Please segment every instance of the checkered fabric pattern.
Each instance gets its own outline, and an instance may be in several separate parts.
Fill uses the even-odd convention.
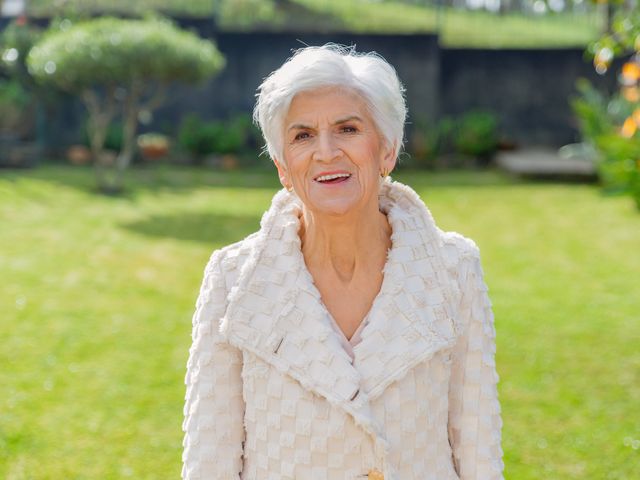
[[[183,479],[305,480],[363,479],[371,469],[380,470],[386,480],[493,480],[502,478],[501,425],[495,366],[495,330],[476,245],[458,234],[439,231],[425,205],[410,188],[387,180],[380,191],[380,207],[387,214],[394,233],[381,289],[373,304],[359,344],[355,346],[353,364],[330,325],[330,318],[303,260],[298,234],[300,205],[295,195],[281,190],[262,220],[260,231],[240,242],[213,253],[205,273],[193,320],[193,342],[187,367],[184,432]]]

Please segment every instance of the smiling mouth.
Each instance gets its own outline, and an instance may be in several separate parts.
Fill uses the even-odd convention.
[[[341,183],[347,180],[352,176],[348,173],[338,173],[334,174],[321,175],[315,178],[315,181],[322,184],[334,184]]]

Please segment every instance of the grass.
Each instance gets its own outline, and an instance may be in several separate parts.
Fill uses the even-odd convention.
[[[128,196],[106,197],[94,194],[90,169],[46,165],[31,171],[0,171],[0,313],[0,478],[9,480],[38,479],[170,479],[179,477],[182,433],[183,382],[191,332],[191,317],[204,266],[212,250],[253,232],[277,187],[275,172],[259,171],[226,173],[178,167],[140,168],[131,171]],[[504,421],[503,438],[507,479],[633,479],[640,461],[640,298],[638,291],[640,216],[627,197],[602,197],[595,185],[514,182],[494,172],[432,173],[404,171],[397,178],[412,185],[424,198],[442,229],[456,230],[474,239],[481,247],[484,269],[496,316],[499,386]]]
[[[358,32],[401,33],[428,33],[439,32],[441,44],[446,47],[506,48],[583,47],[600,36],[598,15],[557,14],[540,17],[512,13],[499,16],[485,11],[475,11],[446,8],[439,10],[433,6],[422,6],[394,1],[375,3],[365,0],[345,2],[341,0],[294,0],[299,4],[305,5],[308,9],[332,16],[338,20],[336,27],[326,27]]]
[[[267,30],[305,32],[327,32],[398,33],[403,34],[440,32],[442,45],[449,47],[497,48],[532,48],[583,47],[600,36],[602,23],[601,15],[595,11],[583,14],[577,13],[565,13],[536,16],[513,13],[498,15],[483,11],[462,10],[448,7],[440,9],[433,5],[419,5],[398,1],[373,2],[369,0],[291,0],[277,4],[270,0],[252,0],[240,2],[228,0],[236,4],[230,8],[221,10],[224,14],[219,20],[222,30]],[[133,2],[126,0],[70,0],[65,4],[84,10],[98,10],[112,12],[124,12],[154,10],[184,15],[211,16],[214,3],[210,0],[198,0],[187,2],[152,0]],[[34,0],[29,3],[30,12],[39,15],[56,13],[56,7],[48,0]],[[261,5],[260,14],[256,14],[257,4]]]
[[[129,0],[59,0],[55,2],[48,0],[30,0],[27,7],[30,14],[40,16],[61,13],[81,13],[99,11],[117,13],[138,13],[148,11],[159,11],[188,16],[211,16],[213,5],[218,0],[190,0],[186,1],[174,0],[137,0],[133,2]]]

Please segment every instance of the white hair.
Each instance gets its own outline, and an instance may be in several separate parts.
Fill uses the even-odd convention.
[[[327,44],[319,47],[307,47],[299,49],[279,68],[266,77],[258,89],[257,100],[253,114],[254,122],[259,125],[266,142],[266,149],[271,158],[282,160],[284,140],[284,120],[293,99],[298,93],[324,87],[337,86],[355,90],[363,99],[379,132],[388,146],[393,146],[396,159],[403,143],[404,127],[406,112],[404,89],[393,67],[377,53],[357,53],[354,48],[333,44]]]

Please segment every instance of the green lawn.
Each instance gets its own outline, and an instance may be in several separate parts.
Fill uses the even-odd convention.
[[[322,24],[323,28],[358,32],[407,33],[439,32],[441,37],[440,41],[445,47],[508,48],[583,47],[599,37],[599,15],[560,14],[541,16],[527,16],[517,13],[498,15],[483,11],[461,10],[447,7],[440,10],[432,6],[422,6],[394,1],[372,3],[366,0],[345,1],[341,0],[295,0],[296,3],[306,6],[310,10],[336,18],[335,27]]]
[[[67,0],[65,5],[78,11],[141,12],[148,10],[159,10],[165,13],[206,17],[212,15],[214,5],[221,5],[226,2],[233,7],[219,7],[218,23],[223,30],[267,30],[305,32],[342,32],[347,31],[369,33],[429,33],[440,32],[442,45],[452,47],[495,48],[532,48],[583,47],[600,36],[603,16],[596,12],[551,14],[540,16],[511,13],[499,15],[483,11],[472,11],[446,7],[438,10],[435,0],[429,6],[417,5],[402,1],[342,0],[292,0],[276,2],[272,0],[142,0]],[[29,12],[35,15],[51,15],[60,12],[59,6],[49,0],[30,0]],[[257,11],[258,4],[262,7]]]
[[[26,171],[0,171],[0,366],[0,479],[179,479],[182,432],[183,383],[191,331],[191,316],[205,264],[212,250],[254,231],[277,186],[275,172],[225,173],[177,167],[137,168],[130,177],[130,194],[117,198],[93,194],[91,170],[59,166],[46,166]],[[512,182],[495,173],[429,173],[404,171],[397,176],[420,192],[442,228],[457,230],[478,242],[496,316],[499,386],[504,421],[503,440],[507,478],[519,480],[560,479],[636,479],[640,462],[640,216],[627,197],[602,197],[595,185]]]

